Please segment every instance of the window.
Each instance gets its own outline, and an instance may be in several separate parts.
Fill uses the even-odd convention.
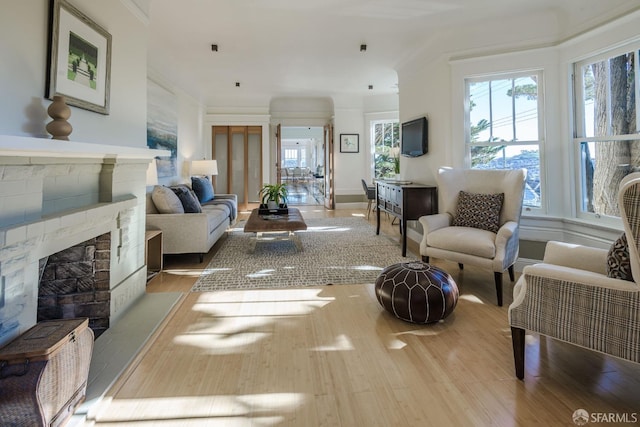
[[[523,168],[527,169],[527,177],[524,200],[524,206],[538,208],[542,206],[540,147],[543,143],[542,84],[542,72],[530,72],[482,78],[466,79],[466,136],[467,156],[473,169],[512,169]]]
[[[573,142],[579,171],[578,208],[579,216],[619,216],[617,197],[619,183],[627,174],[640,170],[640,135],[638,131],[638,43],[633,47],[626,47],[584,60],[574,64],[575,136]]]
[[[306,148],[302,147],[298,147],[294,148],[283,148],[283,167],[289,168],[298,167],[306,167]]]
[[[397,121],[389,121],[373,122],[372,127],[372,139],[374,147],[373,153],[374,173],[374,179],[382,178],[394,176],[397,173],[396,168],[396,163],[398,160],[400,144],[399,131],[399,122]]]

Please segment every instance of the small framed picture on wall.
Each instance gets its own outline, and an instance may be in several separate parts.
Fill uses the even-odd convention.
[[[359,134],[340,134],[340,153],[359,153]]]

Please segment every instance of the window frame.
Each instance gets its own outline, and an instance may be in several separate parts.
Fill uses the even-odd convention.
[[[573,204],[576,218],[609,226],[619,226],[621,217],[585,211],[582,209],[584,194],[586,190],[583,177],[582,152],[582,143],[600,143],[622,141],[640,140],[640,41],[636,40],[632,42],[601,51],[597,54],[586,56],[572,62],[570,69],[571,95],[572,110],[573,108],[572,137],[570,141],[570,148],[573,158],[575,189]],[[633,51],[635,55],[634,68],[635,82],[636,133],[623,135],[611,135],[610,130],[611,124],[610,69],[607,69],[607,80],[609,81],[607,99],[608,125],[609,129],[606,135],[586,137],[586,113],[584,99],[584,80],[582,69],[588,65],[608,60],[628,53]]]
[[[283,167],[306,167],[306,147],[296,147],[288,146],[286,147],[282,147],[282,154],[281,152]],[[291,160],[295,160],[296,164],[295,166],[287,166],[288,161],[293,161]],[[294,153],[296,154],[295,158],[291,157],[287,157],[287,153]]]
[[[398,133],[397,146],[400,147],[401,140],[400,131],[400,119],[391,118],[389,119],[378,119],[370,121],[370,129],[371,151],[371,176],[374,180],[377,179],[382,179],[385,177],[376,177],[375,161],[376,155],[375,135],[375,131],[376,125],[385,125],[389,124],[398,126]]]
[[[534,215],[540,215],[546,213],[548,204],[546,186],[546,174],[544,156],[544,152],[546,136],[545,117],[545,89],[544,68],[532,68],[524,70],[488,73],[480,76],[470,76],[464,78],[464,144],[465,148],[464,163],[467,168],[472,168],[471,147],[501,146],[521,146],[526,145],[537,146],[538,150],[540,186],[540,206],[533,206],[523,205],[523,213]],[[517,132],[515,131],[516,115],[512,113],[512,126],[516,139],[512,141],[480,142],[471,143],[470,85],[474,83],[521,78],[522,77],[537,76],[537,122],[538,140],[517,140]]]

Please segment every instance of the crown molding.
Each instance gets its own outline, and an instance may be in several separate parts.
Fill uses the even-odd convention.
[[[136,17],[144,24],[147,26],[149,25],[149,18],[148,11],[142,9],[135,0],[120,0],[123,5]],[[149,0],[143,0],[148,1]]]

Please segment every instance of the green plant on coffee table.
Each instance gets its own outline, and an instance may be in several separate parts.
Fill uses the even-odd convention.
[[[288,191],[285,183],[281,183],[279,184],[265,184],[261,189],[259,193],[263,205],[267,205],[269,201],[273,201],[278,206],[287,204]]]

